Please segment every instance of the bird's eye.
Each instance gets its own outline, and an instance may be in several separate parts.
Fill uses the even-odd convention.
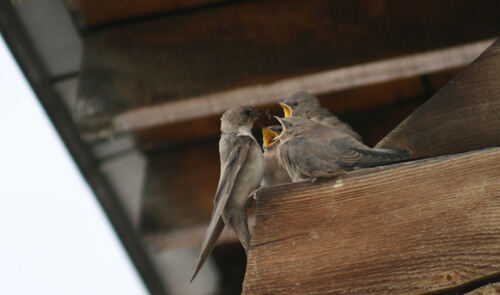
[[[245,115],[250,115],[251,111],[250,113],[250,110],[246,109],[248,110],[245,110],[244,114],[245,112]]]
[[[298,102],[293,102],[295,103],[292,103],[293,108],[294,107],[298,106]]]

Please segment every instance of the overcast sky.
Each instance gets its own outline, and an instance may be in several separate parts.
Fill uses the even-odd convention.
[[[0,37],[0,217],[0,294],[65,294],[147,294],[146,290],[93,194],[77,169],[75,164],[12,57],[2,38]]]

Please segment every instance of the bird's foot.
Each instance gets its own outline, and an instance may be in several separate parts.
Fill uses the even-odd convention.
[[[262,190],[262,186],[261,188],[259,188],[251,192],[248,197],[249,199],[252,198],[253,200],[257,200],[257,193]]]

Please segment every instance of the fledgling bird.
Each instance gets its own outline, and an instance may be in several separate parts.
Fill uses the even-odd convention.
[[[214,207],[205,238],[202,243],[200,254],[196,263],[191,280],[192,281],[215,245],[217,239],[225,224],[235,232],[247,254],[250,246],[250,236],[247,221],[247,209],[252,200],[249,195],[259,187],[266,165],[261,148],[251,133],[251,128],[258,117],[264,113],[249,107],[238,106],[227,110],[221,118],[221,137],[219,143],[219,147],[221,170],[219,181],[214,201]]]
[[[337,117],[329,112],[326,108],[321,107],[320,103],[317,97],[305,91],[300,91],[280,102],[279,103],[283,109],[285,118],[293,116],[296,117],[303,117],[309,119],[326,126],[336,128],[362,142],[362,137],[347,124],[343,122]]]
[[[335,176],[354,169],[378,166],[403,161],[409,159],[409,152],[404,150],[383,149],[369,148],[354,138],[335,128],[330,128],[311,120],[300,117],[293,117],[283,118],[275,117],[283,127],[281,134],[276,137],[278,150],[278,160],[287,171],[291,179],[295,182],[304,180]]]
[[[273,125],[266,127],[262,127],[263,143],[262,147],[264,151],[263,155],[267,163],[265,172],[261,182],[261,187],[268,187],[291,182],[291,180],[283,166],[279,163],[278,158],[278,151],[276,141],[274,140],[282,131],[281,125]]]

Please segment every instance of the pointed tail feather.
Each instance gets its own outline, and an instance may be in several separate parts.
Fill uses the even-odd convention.
[[[207,230],[207,233],[203,242],[202,243],[201,250],[197,261],[194,267],[192,276],[189,282],[191,283],[194,279],[208,257],[208,256],[214,247],[218,238],[224,227],[224,223],[222,217],[219,217],[216,221],[212,220]]]
[[[356,163],[356,166],[361,167],[371,167],[390,164],[407,160],[410,158],[409,152],[405,150],[385,149],[376,148],[368,149],[360,149],[354,148],[355,151],[362,154],[362,158]]]

